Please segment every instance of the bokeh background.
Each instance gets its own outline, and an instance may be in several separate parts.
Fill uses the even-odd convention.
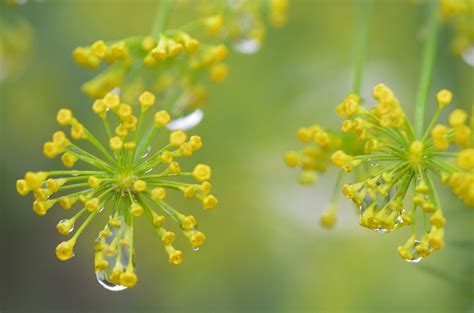
[[[60,161],[43,158],[42,145],[56,129],[55,114],[60,107],[72,108],[86,125],[98,124],[98,120],[90,111],[91,101],[80,90],[80,86],[92,73],[73,64],[70,52],[78,45],[89,44],[97,39],[116,39],[149,32],[157,2],[149,0],[71,0],[35,2],[9,10],[29,20],[33,30],[33,43],[22,70],[14,77],[1,82],[0,114],[1,136],[0,235],[0,313],[43,312],[340,312],[473,312],[473,212],[444,189],[442,199],[448,221],[446,239],[447,247],[418,264],[405,263],[395,249],[409,237],[409,229],[390,234],[376,234],[360,227],[352,205],[343,200],[337,227],[331,231],[321,230],[317,218],[326,209],[335,178],[332,172],[320,177],[320,183],[312,187],[297,185],[297,173],[287,168],[282,161],[285,150],[300,148],[295,136],[296,128],[319,121],[325,127],[339,127],[334,108],[350,89],[351,83],[356,1],[337,0],[292,0],[288,25],[284,29],[270,31],[261,51],[251,56],[232,53],[229,59],[232,75],[223,85],[212,86],[204,120],[193,132],[202,136],[206,146],[194,159],[213,165],[215,191],[221,202],[213,213],[195,213],[208,240],[200,252],[194,252],[182,241],[178,246],[185,252],[185,260],[181,266],[169,266],[161,243],[145,219],[138,221],[136,246],[139,283],[134,289],[116,293],[101,288],[94,278],[92,242],[103,224],[96,221],[84,234],[76,247],[76,257],[68,262],[59,262],[53,250],[63,238],[55,231],[55,223],[69,214],[58,208],[39,218],[31,210],[31,198],[16,195],[15,181],[27,171],[61,167]],[[400,0],[379,0],[370,27],[369,59],[363,84],[363,95],[368,96],[375,83],[384,82],[396,92],[408,115],[412,116],[420,65],[425,7]],[[435,89],[450,88],[455,94],[454,105],[469,108],[474,102],[474,69],[449,52],[450,31],[442,28],[428,115],[433,112]],[[188,212],[199,210],[199,204],[177,200],[176,207]],[[189,12],[175,11],[178,20],[190,19]]]

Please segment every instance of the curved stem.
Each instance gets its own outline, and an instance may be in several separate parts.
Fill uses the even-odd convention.
[[[159,34],[163,31],[163,29],[167,22],[168,18],[173,6],[173,0],[162,0],[160,4],[159,4],[156,12],[156,16],[152,29],[152,36],[156,38],[157,38]]]
[[[435,0],[430,2],[430,11],[428,29],[428,36],[423,55],[423,61],[420,81],[417,93],[415,111],[415,127],[416,137],[419,138],[423,137],[424,117],[427,97],[430,88],[431,80],[436,53],[436,50],[438,38],[438,14],[439,10],[438,5],[438,1]]]
[[[358,13],[357,29],[358,33],[357,38],[355,54],[355,67],[354,71],[352,92],[356,94],[360,94],[361,85],[362,81],[363,71],[366,59],[368,42],[369,27],[369,23],[370,17],[374,2],[374,0],[364,0],[360,1]]]

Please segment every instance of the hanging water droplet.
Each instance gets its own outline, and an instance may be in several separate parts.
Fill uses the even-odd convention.
[[[105,246],[103,250],[99,252],[101,259],[107,262],[108,266],[101,270],[96,272],[96,277],[100,285],[106,289],[112,291],[121,291],[127,289],[127,287],[119,284],[119,277],[114,272],[114,268],[118,267],[124,269],[126,268],[130,260],[134,265],[134,255],[130,256],[128,237],[129,226],[122,217],[120,220],[120,227],[111,227],[112,236],[103,238],[99,237],[96,241],[101,241]]]
[[[404,259],[408,262],[411,263],[417,263],[421,261],[422,260],[422,256],[417,252],[416,247],[420,245],[420,241],[416,240],[415,241],[412,248],[410,249],[410,253],[412,257],[408,259]]]
[[[201,248],[197,246],[193,247],[192,248],[193,251],[197,251]]]
[[[463,52],[462,57],[463,59],[468,65],[473,66],[474,66],[474,46],[471,46]]]
[[[60,220],[58,224],[69,224],[70,220],[68,219],[64,219]],[[69,226],[70,228],[66,231],[69,233],[71,233],[74,229],[74,224],[70,224],[70,226]]]
[[[107,277],[103,271],[99,271],[101,272],[96,272],[96,276],[97,280],[101,286],[108,290],[113,291],[121,291],[127,289],[127,287],[125,286],[115,284],[111,282],[107,279]]]
[[[196,126],[201,122],[204,116],[204,114],[202,110],[201,109],[197,109],[191,113],[182,117],[174,119],[167,125],[167,128],[172,131],[177,130],[188,130],[195,127]]]

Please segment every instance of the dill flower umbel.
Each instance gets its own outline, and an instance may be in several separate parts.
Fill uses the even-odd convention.
[[[24,179],[17,180],[17,190],[22,196],[32,192],[35,198],[33,209],[37,215],[45,215],[56,204],[71,212],[74,206],[78,207],[73,216],[60,221],[57,225],[58,233],[69,235],[80,218],[84,220],[69,240],[61,242],[56,249],[57,258],[64,261],[73,257],[75,244],[80,235],[96,216],[108,213],[108,221],[99,234],[94,245],[95,255],[95,270],[99,282],[108,289],[119,290],[134,286],[137,281],[134,257],[134,220],[144,214],[148,218],[163,243],[170,264],[181,264],[184,254],[173,246],[175,233],[164,226],[168,217],[187,238],[194,251],[204,244],[205,235],[198,230],[196,218],[192,215],[186,215],[173,208],[166,199],[170,190],[179,191],[186,199],[197,198],[205,210],[213,209],[217,204],[217,198],[211,194],[211,168],[204,164],[197,164],[192,171],[183,171],[178,161],[181,157],[190,157],[203,146],[200,136],[189,136],[181,130],[170,132],[169,142],[153,152],[151,147],[154,138],[171,120],[170,114],[163,110],[155,112],[151,126],[146,128],[151,109],[155,104],[155,96],[148,91],[139,96],[140,114],[135,116],[131,105],[123,103],[118,95],[110,93],[94,102],[92,109],[103,121],[109,138],[107,144],[103,143],[75,118],[71,110],[61,108],[57,115],[57,122],[62,126],[70,128],[70,138],[62,131],[54,132],[51,141],[45,143],[43,152],[49,159],[60,155],[65,167],[72,168],[77,161],[92,167],[86,170],[69,170],[26,172]],[[86,142],[95,149],[96,153],[79,146],[78,141]],[[116,121],[116,127],[112,130],[111,121]],[[197,182],[185,182],[186,177]]]
[[[227,66],[223,62],[228,54],[227,48],[221,44],[201,46],[200,42],[183,31],[174,30],[169,32],[162,33],[156,38],[152,36],[138,36],[116,41],[105,42],[101,39],[88,46],[76,48],[72,55],[78,64],[93,69],[98,69],[103,63],[108,64],[101,73],[83,85],[82,89],[93,98],[101,97],[116,88],[120,88],[122,98],[128,101],[135,98],[146,89],[152,89],[160,102],[174,116],[179,116],[193,111],[204,103],[207,98],[207,93],[203,83],[206,77],[208,81],[217,83],[225,80],[228,72]]]
[[[412,235],[404,246],[399,247],[400,254],[406,261],[415,262],[444,246],[444,226],[446,222],[435,184],[435,179],[450,186],[455,194],[469,206],[474,208],[474,149],[472,149],[472,132],[473,122],[463,110],[457,109],[450,114],[447,125],[436,123],[442,111],[451,102],[453,95],[449,90],[440,90],[437,95],[438,108],[422,139],[415,138],[414,130],[403,111],[398,100],[390,89],[381,83],[373,89],[373,96],[378,102],[373,108],[367,109],[359,105],[344,103],[338,109],[338,114],[345,119],[342,128],[343,132],[351,132],[357,135],[358,140],[365,142],[366,149],[364,154],[349,155],[341,151],[335,152],[332,157],[334,164],[349,172],[361,164],[371,164],[379,171],[367,179],[344,185],[342,193],[360,209],[360,225],[379,232],[390,232],[412,224]],[[424,233],[421,237],[416,235],[417,210],[421,211],[425,221]]]

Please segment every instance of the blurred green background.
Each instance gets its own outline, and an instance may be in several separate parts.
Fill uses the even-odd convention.
[[[68,262],[57,261],[53,249],[63,238],[56,232],[55,223],[69,214],[57,207],[43,217],[38,217],[31,210],[32,198],[17,196],[14,183],[25,171],[60,168],[60,161],[46,159],[42,154],[42,145],[56,129],[55,114],[60,107],[70,107],[86,126],[100,122],[90,111],[91,101],[80,90],[80,84],[92,76],[90,71],[80,68],[72,62],[71,51],[78,45],[89,44],[97,39],[116,39],[149,32],[157,2],[142,0],[76,0],[35,2],[8,10],[29,20],[34,30],[34,42],[22,73],[1,83],[1,192],[0,243],[1,286],[0,313],[38,312],[427,312],[473,312],[473,213],[442,187],[447,221],[446,248],[433,254],[420,264],[407,264],[398,255],[396,248],[410,236],[408,228],[391,234],[379,234],[360,228],[351,204],[343,200],[337,227],[331,231],[321,230],[317,218],[326,208],[335,178],[331,173],[320,177],[320,183],[312,187],[297,185],[297,173],[287,168],[282,160],[285,150],[300,148],[295,137],[296,128],[318,122],[327,127],[337,128],[340,123],[333,110],[351,87],[355,1],[313,0],[292,0],[288,26],[279,30],[270,30],[262,49],[255,55],[230,54],[231,77],[225,83],[212,87],[203,122],[191,132],[202,136],[205,148],[192,159],[213,165],[215,191],[220,201],[218,208],[210,213],[199,211],[196,215],[208,239],[200,252],[194,252],[181,240],[177,246],[186,254],[183,265],[169,266],[162,245],[145,219],[138,221],[136,240],[138,281],[136,288],[117,293],[104,290],[96,283],[93,267],[93,240],[104,223],[97,221],[84,234],[75,249],[76,257]],[[375,83],[384,82],[394,90],[408,114],[412,116],[420,65],[425,8],[396,0],[377,1],[370,29],[369,58],[362,92],[367,98]],[[428,115],[433,113],[435,89],[450,88],[455,93],[455,105],[469,108],[473,102],[474,69],[449,53],[450,32],[443,27]],[[198,211],[200,203],[177,200],[175,206],[183,212]],[[176,11],[173,16],[183,21],[183,15]]]

